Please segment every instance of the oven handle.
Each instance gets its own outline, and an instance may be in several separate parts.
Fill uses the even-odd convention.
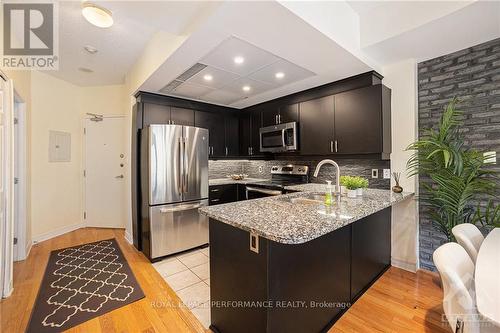
[[[287,149],[286,148],[285,135],[285,129],[282,129],[282,144],[283,148]]]
[[[246,189],[246,196],[248,200],[248,193],[251,192],[256,192],[269,195],[272,196],[281,195],[283,191],[265,189],[261,188],[251,187],[247,186]]]

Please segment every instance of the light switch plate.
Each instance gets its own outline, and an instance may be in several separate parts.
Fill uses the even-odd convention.
[[[391,178],[391,174],[390,169],[383,169],[383,178],[385,179],[389,179]]]
[[[372,178],[378,178],[378,169],[372,169]]]
[[[485,164],[496,164],[497,160],[496,155],[496,151],[491,151],[489,152],[485,152],[483,153],[484,161]]]

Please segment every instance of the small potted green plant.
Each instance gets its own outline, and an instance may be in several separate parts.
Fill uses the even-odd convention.
[[[357,189],[357,194],[358,196],[362,196],[363,194],[363,189],[367,188],[369,183],[367,179],[362,177],[355,177],[357,182],[358,182],[359,187]]]
[[[342,176],[341,179],[341,184],[343,187],[344,185],[347,190],[347,197],[352,198],[356,198],[357,196],[357,191],[362,185],[360,181],[360,177],[346,176]]]

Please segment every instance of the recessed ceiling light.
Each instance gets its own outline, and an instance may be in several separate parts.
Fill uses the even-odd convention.
[[[241,56],[238,56],[233,59],[235,61],[233,62],[237,64],[241,64],[243,63],[245,59]]]
[[[84,45],[84,49],[89,53],[92,54],[96,54],[98,52],[97,48],[94,47],[90,45],[86,45],[85,47]]]
[[[275,75],[275,76],[277,79],[281,79],[284,78],[285,74],[282,72],[277,72]]]
[[[93,71],[94,70],[84,67],[79,67],[78,70],[85,73],[92,73]]]
[[[251,89],[251,87],[247,85],[246,85],[242,87],[242,90],[246,92],[250,91]]]
[[[111,27],[113,24],[113,20],[111,11],[99,6],[89,2],[84,2],[82,6],[82,13],[86,20],[90,23],[98,27],[103,28]]]
[[[203,76],[203,79],[206,81],[212,81],[213,79],[212,75],[208,74],[207,74]]]

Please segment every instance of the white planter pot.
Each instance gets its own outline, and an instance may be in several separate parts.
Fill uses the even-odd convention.
[[[348,188],[347,193],[347,197],[350,198],[356,198],[357,196],[357,190],[349,190]]]
[[[344,186],[341,186],[340,189],[342,195],[346,194],[347,190],[348,189]]]
[[[363,194],[363,188],[360,188],[356,190],[357,192],[357,196],[362,196]]]

